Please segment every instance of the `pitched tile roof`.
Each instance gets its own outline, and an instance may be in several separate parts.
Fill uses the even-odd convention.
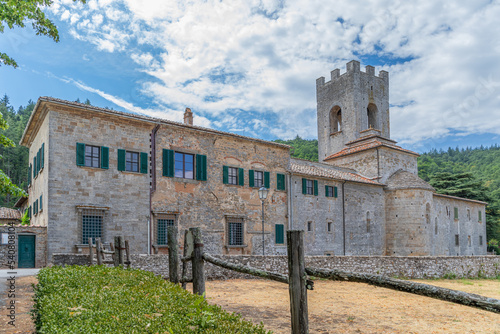
[[[31,125],[33,117],[41,102],[49,102],[66,105],[109,114],[136,119],[152,123],[159,123],[182,127],[190,128],[216,134],[225,135],[272,145],[290,149],[289,145],[279,143],[251,137],[236,134],[212,129],[163,119],[120,111],[107,109],[81,103],[43,96],[45,97],[39,97],[33,113],[30,118],[20,141],[20,145],[25,144],[25,140],[29,135],[28,129]]]
[[[21,220],[21,212],[17,210],[3,207],[0,207],[0,219],[7,220],[13,220],[18,219],[16,220]]]
[[[308,164],[298,162],[296,159],[291,159],[290,169],[292,173],[296,173],[301,174],[319,177],[330,178],[338,180],[342,180],[377,185],[383,185],[380,183],[372,180],[357,174],[345,171],[330,165],[312,162]]]
[[[436,190],[432,186],[420,178],[416,175],[410,172],[402,170],[398,170],[388,178],[387,182],[387,190],[412,189],[422,189],[432,191]]]
[[[340,157],[371,149],[383,146],[389,148],[394,149],[411,154],[418,156],[418,153],[408,150],[404,149],[399,146],[386,143],[376,140],[368,143],[345,148],[340,151],[325,158],[324,161]]]

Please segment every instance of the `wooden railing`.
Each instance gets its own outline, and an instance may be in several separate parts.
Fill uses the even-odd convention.
[[[128,240],[124,241],[122,236],[116,236],[114,239],[114,245],[111,241],[110,245],[110,250],[106,250],[100,238],[96,238],[96,242],[95,246],[96,252],[96,261],[97,265],[108,264],[113,264],[115,267],[127,265],[127,267],[130,267],[130,249]],[[88,238],[89,250],[89,264],[91,267],[94,263],[94,255],[92,238]],[[106,260],[106,254],[112,254],[112,260]]]

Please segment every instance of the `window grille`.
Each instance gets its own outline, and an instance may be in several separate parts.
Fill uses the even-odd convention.
[[[228,217],[227,220],[227,229],[228,245],[231,246],[243,246],[244,244],[243,229],[243,219],[241,218],[236,218]]]
[[[135,172],[139,172],[139,153],[126,151],[126,171]]]
[[[228,184],[237,185],[238,183],[238,168],[230,167],[228,169]]]
[[[174,215],[169,217],[164,217],[157,219],[157,244],[160,245],[167,245],[168,243],[168,227],[174,227],[175,225],[175,219]]]
[[[100,149],[102,149],[98,146],[85,145],[85,166],[90,167],[94,167],[99,168],[100,166]]]
[[[101,238],[104,242],[104,228],[106,213],[106,211],[102,209],[82,209],[80,215],[81,237],[81,244],[88,244],[88,239],[92,237],[92,242],[95,243],[95,238]]]

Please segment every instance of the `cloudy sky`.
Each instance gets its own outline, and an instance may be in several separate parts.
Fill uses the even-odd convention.
[[[328,78],[331,70],[338,68],[344,73],[346,63],[352,59],[390,72],[391,134],[402,146],[422,152],[434,147],[490,145],[500,140],[500,1],[400,1],[232,0],[228,1],[168,0],[88,0],[86,5],[68,0],[56,0],[46,12],[59,28],[61,41],[56,43],[46,37],[35,36],[31,29],[8,29],[0,37],[0,49],[18,61],[19,69],[0,67],[0,94],[6,93],[14,106],[25,105],[29,99],[35,100],[40,96],[51,96],[68,100],[89,99],[94,105],[180,121],[185,107],[190,107],[195,112],[195,124],[263,139],[317,138],[315,80],[322,75]]]

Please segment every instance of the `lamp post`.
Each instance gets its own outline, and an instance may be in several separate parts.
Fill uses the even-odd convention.
[[[259,198],[261,199],[262,205],[262,245],[263,251],[262,249],[263,255],[264,256],[265,254],[265,245],[264,226],[264,202],[266,199],[269,191],[267,188],[263,187],[262,187],[258,190]]]

